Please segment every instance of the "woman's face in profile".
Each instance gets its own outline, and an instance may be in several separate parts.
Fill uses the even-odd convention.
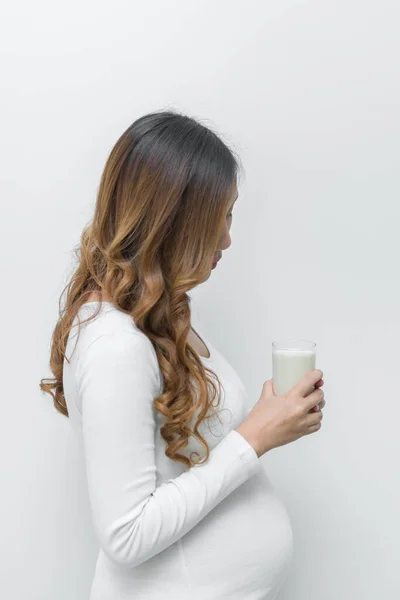
[[[222,256],[222,251],[227,249],[231,244],[230,230],[232,221],[232,214],[233,208],[238,196],[238,191],[236,187],[235,187],[230,206],[228,211],[226,215],[225,224],[220,240],[219,239],[218,249],[214,256],[213,262],[210,268],[210,277],[212,270],[216,268],[217,264]]]

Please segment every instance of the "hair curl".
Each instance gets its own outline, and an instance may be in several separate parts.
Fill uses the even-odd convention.
[[[59,318],[52,335],[50,365],[54,378],[41,380],[40,389],[52,396],[55,408],[63,415],[68,416],[63,386],[63,364],[69,332],[78,310],[92,292],[104,291],[115,306],[132,317],[135,324],[152,341],[163,377],[163,393],[154,400],[154,408],[166,418],[160,432],[167,445],[165,453],[171,460],[184,463],[188,468],[198,463],[179,453],[192,435],[205,447],[206,455],[202,463],[207,461],[210,453],[208,445],[197,429],[200,423],[215,414],[210,408],[219,406],[221,385],[217,375],[203,364],[195,350],[186,342],[191,326],[190,296],[186,293],[209,277],[210,267],[226,222],[226,212],[237,182],[240,160],[216,133],[193,118],[171,110],[150,113],[134,121],[120,137],[111,151],[102,174],[93,219],[83,230],[79,246],[74,249],[78,265],[62,293],[67,292],[64,310],[59,307]],[[190,420],[199,408],[198,418],[192,430],[189,426]],[[89,321],[97,315],[97,311],[83,323]],[[218,394],[218,403],[214,407],[213,402]]]

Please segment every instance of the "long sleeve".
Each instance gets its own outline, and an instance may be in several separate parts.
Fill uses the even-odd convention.
[[[106,555],[117,564],[132,567],[139,565],[174,543],[194,527],[217,505],[261,468],[260,461],[253,447],[235,430],[230,431],[211,452],[207,464],[194,466],[188,471],[156,487],[155,438],[156,421],[153,400],[161,392],[157,359],[150,341],[139,333],[124,328],[110,333],[105,333],[90,343],[79,356],[76,369],[76,379],[82,419],[82,430],[89,497],[94,528],[102,548]]]

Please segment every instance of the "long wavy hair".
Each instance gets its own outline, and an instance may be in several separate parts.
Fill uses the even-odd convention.
[[[206,455],[202,463],[207,461],[210,453],[208,445],[197,429],[200,423],[216,414],[210,407],[218,408],[220,401],[221,383],[217,375],[203,364],[196,351],[186,342],[191,326],[190,298],[186,292],[207,279],[226,220],[226,215],[240,172],[240,159],[217,134],[194,118],[170,110],[150,113],[134,121],[119,138],[109,155],[100,181],[93,218],[82,232],[79,245],[74,249],[77,265],[69,282],[63,289],[61,296],[66,292],[64,309],[59,302],[59,317],[51,339],[50,368],[55,378],[41,380],[40,389],[52,396],[55,408],[63,415],[68,416],[63,386],[63,364],[69,332],[79,309],[92,292],[105,292],[115,306],[132,317],[135,324],[149,339],[154,347],[163,377],[163,393],[154,400],[154,408],[165,417],[160,433],[167,444],[165,453],[170,459],[184,464],[189,468],[198,463],[179,453],[192,435],[205,447]],[[192,431],[188,423],[198,409],[199,414]],[[102,308],[100,303],[98,309],[84,323],[94,318]]]

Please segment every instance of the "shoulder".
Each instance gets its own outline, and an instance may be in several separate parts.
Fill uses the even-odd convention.
[[[152,345],[149,339],[135,324],[131,317],[114,306],[109,304],[103,304],[98,312],[98,304],[85,304],[79,310],[73,322],[69,338],[72,340],[79,337],[78,342],[80,353],[98,338],[104,336],[112,336],[112,340],[123,339],[135,338],[137,344]]]
[[[131,317],[114,307],[104,304],[97,315],[88,321],[84,322],[88,317],[97,312],[97,305],[84,305],[79,311],[73,323],[74,327],[71,331],[71,342],[77,337],[76,348],[76,364],[85,365],[85,369],[91,364],[103,365],[103,363],[109,366],[116,365],[120,367],[137,363],[142,369],[145,364],[157,375],[158,382],[160,381],[158,360],[154,347],[150,340],[134,323]],[[78,337],[78,318],[81,323]]]

